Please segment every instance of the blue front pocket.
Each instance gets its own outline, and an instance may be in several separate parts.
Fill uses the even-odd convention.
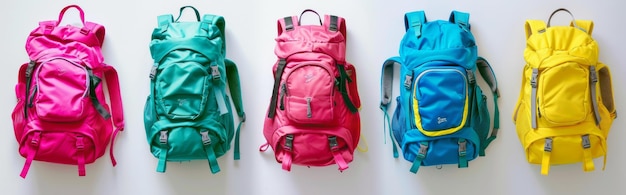
[[[458,67],[442,67],[440,68],[432,68],[421,71],[416,78],[413,90],[413,101],[412,110],[415,118],[414,122],[417,128],[425,134],[429,136],[445,135],[457,131],[464,126],[468,108],[467,85],[466,69]]]

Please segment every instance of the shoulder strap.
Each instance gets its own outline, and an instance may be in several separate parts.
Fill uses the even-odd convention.
[[[347,37],[345,19],[342,17],[341,17],[334,15],[325,15],[324,17],[324,21],[323,23],[326,28],[330,31],[339,32],[343,35],[345,40],[347,40]]]
[[[405,25],[405,31],[407,31],[411,28],[414,28],[415,34],[417,37],[421,36],[421,26],[427,22],[426,16],[424,11],[413,11],[415,12],[411,12],[405,13],[404,19]]]
[[[225,63],[227,78],[229,89],[235,108],[240,120],[240,122],[237,127],[235,134],[234,159],[239,161],[240,157],[239,141],[240,129],[241,125],[246,121],[246,118],[244,110],[241,90],[240,81],[237,67],[235,63],[228,59],[225,59]]]
[[[481,147],[479,153],[484,155],[484,151],[491,142],[496,139],[497,134],[499,127],[499,116],[498,99],[500,95],[499,90],[497,84],[497,80],[492,68],[486,59],[482,58],[483,57],[478,57],[477,63],[476,61],[478,71],[481,75],[481,76],[489,86],[493,97],[494,110],[493,129],[490,136],[486,139],[484,143],[481,143]],[[486,117],[489,117],[488,112]]]
[[[283,18],[282,18],[277,21],[278,35],[281,35],[283,32],[288,31],[294,30],[296,26],[299,26],[298,22],[298,17],[296,16],[288,16]]]
[[[468,31],[472,28],[471,27],[469,21],[470,14],[469,13],[457,11],[455,10],[454,12],[453,10],[450,16],[449,21],[453,23],[458,24],[464,29]]]
[[[114,166],[116,165],[116,161],[114,157],[114,145],[116,136],[119,132],[124,130],[125,123],[124,118],[123,108],[119,81],[117,71],[111,66],[105,64],[104,69],[104,75],[108,91],[111,104],[111,111],[113,126],[114,131],[113,132],[111,140],[110,153],[110,157]]]
[[[544,21],[540,20],[527,20],[525,24],[526,39],[528,39],[531,35],[536,33],[540,33],[544,32],[546,28],[546,24]]]
[[[225,21],[223,17],[221,16],[209,14],[206,14],[203,16],[201,28],[208,30],[208,26],[210,25],[214,25],[218,27],[223,44],[222,45],[222,54],[225,55],[226,53],[225,25]]]
[[[399,156],[398,152],[391,128],[392,127],[388,113],[388,108],[391,102],[393,88],[394,68],[397,65],[401,65],[401,58],[396,56],[388,59],[383,63],[381,75],[381,101],[380,108],[383,112],[384,116],[384,119],[387,123],[386,127],[390,128],[389,133],[390,138],[392,142],[393,155],[395,159]],[[386,129],[384,124],[384,134],[386,134]]]

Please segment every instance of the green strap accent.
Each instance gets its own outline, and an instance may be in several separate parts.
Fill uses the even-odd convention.
[[[161,148],[161,153],[160,151],[159,159],[156,171],[161,173],[165,172],[166,168],[167,154],[167,149]]]
[[[467,143],[466,139],[462,138],[459,138],[458,142],[459,146],[459,162],[458,167],[460,168],[464,168],[468,167],[467,152],[466,153],[467,147]]]
[[[344,102],[348,108],[350,112],[354,113],[358,112],[358,109],[350,99],[350,98],[347,91],[347,82],[353,82],[346,73],[344,65],[340,64],[337,64],[338,69],[340,74],[339,83],[339,90],[342,95]]]
[[[486,59],[482,58],[483,57],[478,57],[477,64],[477,68],[482,77],[489,86],[492,93],[493,99],[494,110],[493,127],[491,134],[483,143],[482,141],[480,145],[479,156],[485,156],[485,151],[488,146],[492,141],[496,139],[499,128],[500,119],[499,121],[500,116],[498,104],[498,99],[500,95],[495,74],[492,68]],[[486,116],[489,117],[491,116]]]
[[[238,71],[236,64],[230,60],[225,59],[225,64],[228,84],[230,93],[237,113],[240,119],[240,121],[237,127],[235,134],[234,159],[239,161],[240,157],[240,149],[239,145],[240,133],[240,129],[242,125],[246,120],[245,112],[243,105],[242,93]]]
[[[411,28],[414,28],[416,38],[421,36],[422,26],[427,22],[424,11],[413,11],[415,12],[410,12],[406,13],[404,18],[405,24],[405,31],[407,31]]]
[[[410,170],[413,173],[417,173],[418,170],[421,165],[421,163],[426,156],[426,154],[428,150],[428,142],[419,142],[420,146],[419,151],[414,160]]]

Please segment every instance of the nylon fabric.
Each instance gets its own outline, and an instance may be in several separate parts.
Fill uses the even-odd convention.
[[[480,156],[484,156],[486,147],[496,138],[499,114],[497,110],[498,104],[497,100],[498,94],[497,80],[491,66],[484,58],[478,57],[475,40],[470,30],[469,13],[452,11],[449,21],[439,20],[427,21],[424,11],[406,12],[404,19],[406,32],[400,44],[399,55],[388,59],[383,63],[381,78],[381,109],[386,116],[389,105],[391,104],[394,66],[400,66],[400,95],[396,97],[396,107],[391,118],[391,138],[399,144],[404,159],[413,163],[411,172],[416,173],[420,166],[438,166],[446,164],[457,164],[459,168],[468,167],[468,162]],[[494,104],[493,131],[487,100],[476,80],[476,73],[481,75],[490,88]],[[393,147],[395,158],[396,154],[395,143]],[[429,146],[425,150],[424,145]]]
[[[608,67],[599,61],[599,46],[591,35],[593,28],[593,22],[588,20],[574,20],[567,26],[548,26],[542,20],[527,20],[525,25],[527,46],[524,52],[525,65],[522,74],[522,84],[519,97],[513,114],[513,118],[518,136],[526,154],[527,162],[534,164],[541,164],[541,174],[547,175],[550,166],[563,164],[582,163],[584,172],[593,170],[593,159],[607,154],[607,140],[612,122],[616,116],[613,99],[610,71],[599,71],[604,67]],[[548,137],[552,138],[551,152],[544,151],[544,140]],[[567,10],[559,9],[552,14]],[[582,136],[585,141],[581,144]]]
[[[153,31],[150,49],[154,63],[150,76],[150,94],[146,99],[144,110],[144,124],[147,140],[153,155],[160,159],[157,168],[157,172],[165,172],[166,162],[173,161],[207,160],[212,174],[221,171],[216,160],[230,150],[233,139],[238,139],[241,124],[245,119],[245,113],[243,109],[238,71],[235,63],[225,57],[225,38],[224,34],[225,22],[222,16],[206,14],[200,20],[200,14],[196,9],[190,6],[181,7],[181,13],[184,8],[191,8],[199,18],[197,22],[181,22],[173,19],[171,14],[162,15],[157,17],[159,25]],[[233,96],[232,101],[241,121],[235,130],[233,113],[229,94]],[[238,140],[235,140],[235,160],[240,158]],[[162,131],[167,133],[162,135]]]
[[[124,130],[124,121],[119,81],[113,67],[104,63],[104,57],[101,50],[105,35],[105,28],[101,24],[85,21],[83,9],[76,5],[68,5],[60,11],[59,20],[43,21],[28,35],[25,48],[31,62],[22,65],[18,73],[18,82],[15,87],[17,103],[11,115],[16,139],[19,145],[19,152],[26,160],[20,176],[25,178],[33,161],[38,161],[74,165],[78,166],[78,176],[86,176],[86,165],[94,162],[103,155],[111,142],[110,154],[112,165],[117,165],[113,153],[113,141],[118,132]],[[70,25],[58,26],[66,10],[71,8],[77,9],[81,17],[82,27]],[[107,104],[103,84],[107,84],[108,96],[111,107]],[[104,77],[107,82],[100,82]]]
[[[319,18],[321,24],[300,24],[297,16],[289,16],[280,18],[277,23],[278,35],[275,39],[276,43],[274,53],[278,59],[272,69],[275,83],[264,123],[263,134],[267,142],[273,149],[276,161],[282,165],[283,170],[290,171],[292,165],[311,166],[320,166],[337,165],[340,171],[346,170],[354,158],[354,153],[361,138],[359,109],[361,105],[357,85],[357,72],[355,66],[346,61],[346,28],[345,19],[338,16],[324,15]],[[316,12],[311,9],[304,12]]]

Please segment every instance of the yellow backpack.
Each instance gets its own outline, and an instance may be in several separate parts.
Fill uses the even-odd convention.
[[[564,11],[573,16],[567,9],[560,8],[554,11],[549,18],[547,26],[542,20],[527,20],[525,25],[527,44],[524,54],[526,64],[523,71],[522,84],[521,89],[513,117],[517,132],[529,163],[541,164],[541,174],[547,175],[550,165],[568,164],[582,162],[583,171],[594,171],[593,159],[604,155],[604,165],[606,165],[607,144],[606,140],[613,121],[616,117],[609,67],[598,60],[598,44],[591,36],[593,28],[593,21],[587,20],[573,20],[569,26],[550,26],[550,21],[556,12]]]

